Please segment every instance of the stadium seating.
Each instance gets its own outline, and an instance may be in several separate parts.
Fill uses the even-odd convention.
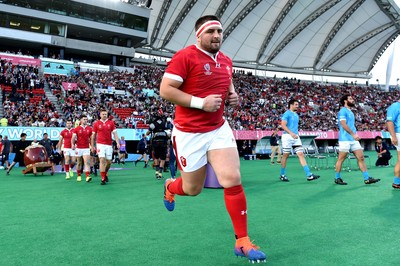
[[[300,119],[299,129],[312,131],[317,130],[327,131],[338,129],[337,122],[337,113],[339,109],[339,96],[347,93],[352,94],[358,104],[355,108],[356,126],[359,131],[370,130],[386,130],[385,119],[385,113],[388,106],[399,98],[400,94],[398,90],[387,92],[381,91],[372,86],[364,86],[348,84],[338,84],[318,83],[285,78],[281,79],[255,76],[239,71],[234,71],[233,81],[240,100],[239,105],[234,108],[227,106],[224,114],[233,130],[271,130],[279,125],[282,114],[286,111],[288,100],[294,98],[298,100],[300,105],[298,112]],[[174,106],[159,97],[159,86],[165,68],[154,66],[135,66],[133,73],[123,72],[89,72],[70,77],[49,75],[39,78],[46,81],[53,94],[57,96],[58,100],[57,105],[61,106],[65,117],[74,120],[79,118],[84,113],[96,119],[98,109],[102,106],[106,106],[111,113],[121,122],[118,127],[137,128],[147,128],[152,118],[161,114],[165,118],[174,116]],[[29,102],[37,104],[46,101],[44,88],[35,88],[31,92],[28,88],[16,90],[16,94],[26,98]],[[7,68],[7,64],[2,61],[4,73],[8,78],[1,84],[4,96],[8,97],[13,90],[10,81],[13,76],[12,69]],[[78,84],[79,90],[72,92],[63,90],[61,82],[73,82]],[[116,90],[111,93],[96,93],[97,88],[109,88],[110,86]],[[22,66],[13,66],[13,69],[18,69]]]

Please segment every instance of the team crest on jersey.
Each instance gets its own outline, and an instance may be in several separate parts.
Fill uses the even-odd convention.
[[[209,70],[211,70],[211,68],[209,64],[208,63],[204,65],[205,73],[204,71],[205,75],[210,75],[213,73]]]
[[[184,167],[188,166],[187,165],[186,158],[182,156],[180,157],[181,165]]]

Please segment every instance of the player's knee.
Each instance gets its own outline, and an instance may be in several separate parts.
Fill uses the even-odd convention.
[[[186,195],[191,196],[195,196],[199,195],[202,191],[203,187],[201,186],[193,186],[189,188],[184,191]]]
[[[302,146],[294,146],[293,148],[295,153],[299,156],[301,154],[303,157],[304,155],[304,150]]]

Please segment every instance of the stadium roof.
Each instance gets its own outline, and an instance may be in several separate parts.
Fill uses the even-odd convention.
[[[368,74],[383,53],[399,34],[400,30],[400,15],[399,9],[393,0],[255,0],[190,0],[186,1],[174,0],[153,0],[151,4],[151,13],[149,29],[149,35],[147,47],[152,49],[152,53],[160,55],[174,52],[196,42],[194,31],[194,25],[197,18],[203,15],[213,14],[219,16],[224,27],[224,35],[222,51],[232,58],[236,65],[244,64],[259,69],[288,71],[298,73],[311,72],[315,74],[333,75],[340,73],[355,76]]]

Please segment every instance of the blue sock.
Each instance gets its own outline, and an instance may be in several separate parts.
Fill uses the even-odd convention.
[[[335,179],[337,179],[341,178],[340,173],[341,172],[335,172]]]
[[[307,177],[311,175],[312,175],[312,174],[308,166],[309,165],[305,165],[304,167],[303,165],[303,169],[306,174]]]
[[[394,184],[400,185],[400,177],[396,177],[395,175],[394,180]]]
[[[367,171],[366,172],[362,172],[364,179],[364,180],[368,180],[369,179],[369,175]]]
[[[286,174],[286,168],[281,168],[280,173],[281,176]]]

